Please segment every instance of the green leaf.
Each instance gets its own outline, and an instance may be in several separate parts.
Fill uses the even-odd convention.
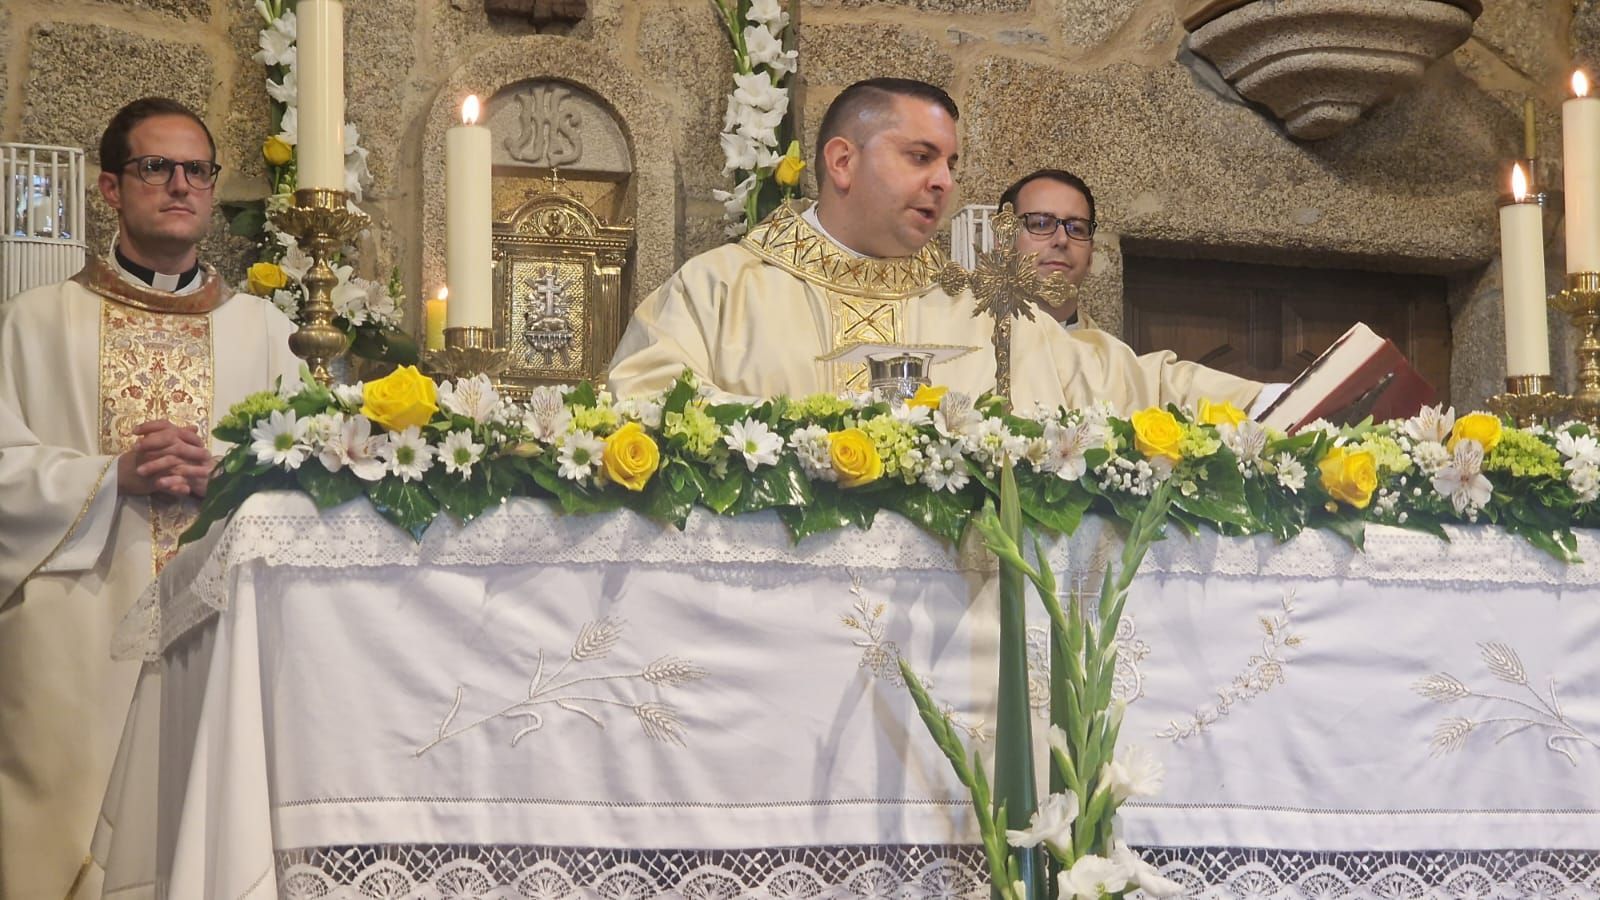
[[[752,512],[783,506],[804,506],[813,500],[810,484],[797,460],[791,456],[783,456],[777,464],[761,468],[749,477],[748,486],[732,509],[736,513]]]
[[[663,414],[672,413],[681,413],[688,404],[696,395],[696,391],[689,380],[690,372],[686,369],[674,383],[663,400]]]
[[[699,495],[696,484],[675,467],[669,469],[666,478],[660,472],[646,487],[639,508],[641,513],[657,521],[670,523],[682,531]],[[684,465],[675,461],[677,467]]]
[[[265,201],[258,200],[222,204],[223,213],[229,222],[228,230],[230,235],[254,239],[259,238],[264,234],[266,224]]]
[[[808,536],[853,525],[862,529],[870,528],[876,511],[874,506],[847,492],[826,484],[814,486],[813,502],[802,506],[778,507],[777,514],[789,530],[793,540],[798,543]]]
[[[1365,521],[1353,515],[1344,515],[1334,514],[1326,517],[1318,524],[1344,537],[1357,551],[1364,550],[1364,543]]]
[[[1019,481],[1019,487],[1028,486],[1021,493],[1023,511],[1027,517],[1054,534],[1069,535],[1076,531],[1084,514],[1093,503],[1095,497],[1077,482],[1069,482],[1053,475],[1035,476]]]
[[[749,474],[742,464],[736,467],[730,466],[727,476],[719,481],[713,475],[705,480],[703,494],[706,505],[719,514],[728,512],[739,499],[749,481]]]
[[[580,383],[569,391],[565,397],[566,405],[570,407],[581,406],[594,407],[597,402],[597,395],[593,384],[587,381]]]
[[[933,492],[920,485],[913,485],[901,490],[890,491],[880,495],[883,507],[899,514],[933,534],[955,543],[959,542],[969,520],[983,495],[981,491]]]
[[[391,476],[367,486],[367,494],[378,512],[418,541],[439,512],[439,506],[421,482],[406,482]]]
[[[270,490],[288,486],[292,483],[288,474],[277,468],[260,475],[223,473],[212,480],[194,522],[180,535],[179,544],[188,543],[203,537],[213,524],[228,517],[251,495],[259,491]]]
[[[440,465],[430,469],[424,476],[424,483],[444,511],[463,524],[468,523],[499,502],[499,498],[491,496],[487,490],[482,476],[475,472],[470,479],[462,479],[459,473],[449,473]]]
[[[604,491],[594,490],[562,477],[555,470],[548,468],[535,468],[533,472],[534,481],[557,499],[566,514],[590,514],[614,510],[624,506],[622,498]]]
[[[346,468],[330,473],[317,459],[310,459],[303,463],[295,474],[296,482],[312,499],[319,510],[325,510],[361,496],[364,492],[364,483]]]

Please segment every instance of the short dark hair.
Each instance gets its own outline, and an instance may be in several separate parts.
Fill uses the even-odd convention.
[[[1002,207],[1007,203],[1016,204],[1021,191],[1026,185],[1036,180],[1045,179],[1053,180],[1066,185],[1078,191],[1085,197],[1089,210],[1089,219],[1092,224],[1097,224],[1095,200],[1089,186],[1076,174],[1061,169],[1045,168],[1036,171],[1021,178],[1005,190],[1000,197],[997,208]],[[1019,209],[1014,210],[1019,213],[1024,212]]]
[[[147,119],[162,116],[183,116],[195,122],[205,134],[210,145],[212,162],[216,161],[217,151],[216,143],[209,129],[199,115],[179,101],[160,97],[146,97],[131,102],[121,108],[112,118],[101,138],[99,149],[99,163],[102,171],[119,172],[131,159],[132,153],[129,135],[136,126]]]
[[[843,133],[849,122],[865,115],[883,115],[890,112],[895,97],[907,97],[937,104],[949,114],[952,120],[959,120],[959,107],[946,91],[934,85],[914,79],[882,77],[859,81],[849,86],[834,99],[823,116],[816,140],[815,159],[819,170],[823,165],[823,148],[833,138]]]

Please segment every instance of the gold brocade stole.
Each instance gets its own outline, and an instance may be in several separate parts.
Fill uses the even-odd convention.
[[[100,452],[115,455],[130,449],[137,440],[131,430],[146,421],[164,419],[181,426],[194,425],[202,435],[208,435],[214,392],[214,366],[210,316],[150,311],[102,298],[99,359],[100,369]],[[177,551],[179,535],[193,522],[199,504],[193,499],[158,494],[150,496],[153,566],[157,574]]]
[[[834,348],[857,342],[904,343],[904,305],[934,288],[949,259],[931,243],[911,257],[881,259],[853,256],[816,231],[804,218],[805,202],[792,202],[779,207],[741,239],[741,245],[766,261],[822,289],[828,298],[830,327]],[[866,364],[833,364],[831,380],[834,389],[866,390],[868,381]]]

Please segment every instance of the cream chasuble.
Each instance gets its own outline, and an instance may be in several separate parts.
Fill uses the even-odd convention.
[[[96,258],[73,280],[20,294],[0,308],[0,673],[0,898],[99,896],[99,875],[85,862],[139,666],[110,660],[111,634],[124,613],[173,552],[196,507],[193,500],[118,496],[115,457],[132,445],[134,426],[161,417],[208,433],[218,415],[251,392],[270,388],[279,375],[294,379],[299,366],[286,347],[293,326],[270,303],[244,295],[228,297],[211,270],[195,289],[176,294],[152,290]]]
[[[686,366],[720,391],[747,397],[801,396],[815,392],[865,388],[865,370],[816,362],[816,358],[848,342],[871,341],[978,348],[974,352],[934,367],[932,381],[976,396],[995,387],[995,363],[990,341],[992,319],[974,315],[970,292],[952,298],[934,282],[947,260],[932,244],[912,257],[897,259],[860,258],[837,246],[806,222],[799,206],[780,207],[737,244],[720,247],[694,257],[638,306],[610,366],[609,387],[620,397],[666,389]],[[1107,333],[1091,329],[1065,329],[1041,313],[1033,321],[1020,320],[1013,329],[1013,391],[1020,408],[1040,402],[1078,407],[1106,399],[1125,412],[1166,401],[1192,404],[1202,397],[1248,407],[1261,385],[1178,359],[1170,353],[1139,355]]]

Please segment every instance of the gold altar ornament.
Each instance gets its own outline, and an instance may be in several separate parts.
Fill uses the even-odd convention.
[[[1573,417],[1594,421],[1600,414],[1600,272],[1568,273],[1566,289],[1550,298],[1550,306],[1568,315],[1581,337],[1576,352],[1578,367],[1576,379],[1577,391],[1567,399],[1567,411]]]
[[[283,231],[295,237],[312,259],[313,265],[301,280],[306,292],[305,322],[289,339],[291,351],[306,362],[314,378],[325,387],[333,382],[327,365],[344,352],[347,346],[345,334],[331,323],[335,314],[330,294],[338,282],[329,261],[342,245],[350,241],[370,224],[369,216],[350,208],[348,191],[302,187],[293,193],[293,204],[272,214],[273,221]]]
[[[990,221],[995,235],[995,249],[980,255],[970,274],[952,261],[939,276],[940,286],[953,295],[970,286],[975,300],[975,315],[988,314],[995,320],[992,338],[996,359],[996,391],[1009,405],[1011,389],[1011,332],[1013,319],[1019,316],[1034,319],[1033,307],[1041,303],[1057,309],[1077,297],[1078,289],[1059,274],[1040,279],[1035,265],[1038,254],[1018,254],[1014,243],[1019,221],[1012,205],[1007,202]]]
[[[467,378],[482,373],[494,378],[502,373],[511,363],[511,356],[506,350],[495,346],[493,329],[486,327],[469,327],[460,326],[444,328],[444,348],[425,352],[423,360],[427,370],[442,377],[456,379]]]

